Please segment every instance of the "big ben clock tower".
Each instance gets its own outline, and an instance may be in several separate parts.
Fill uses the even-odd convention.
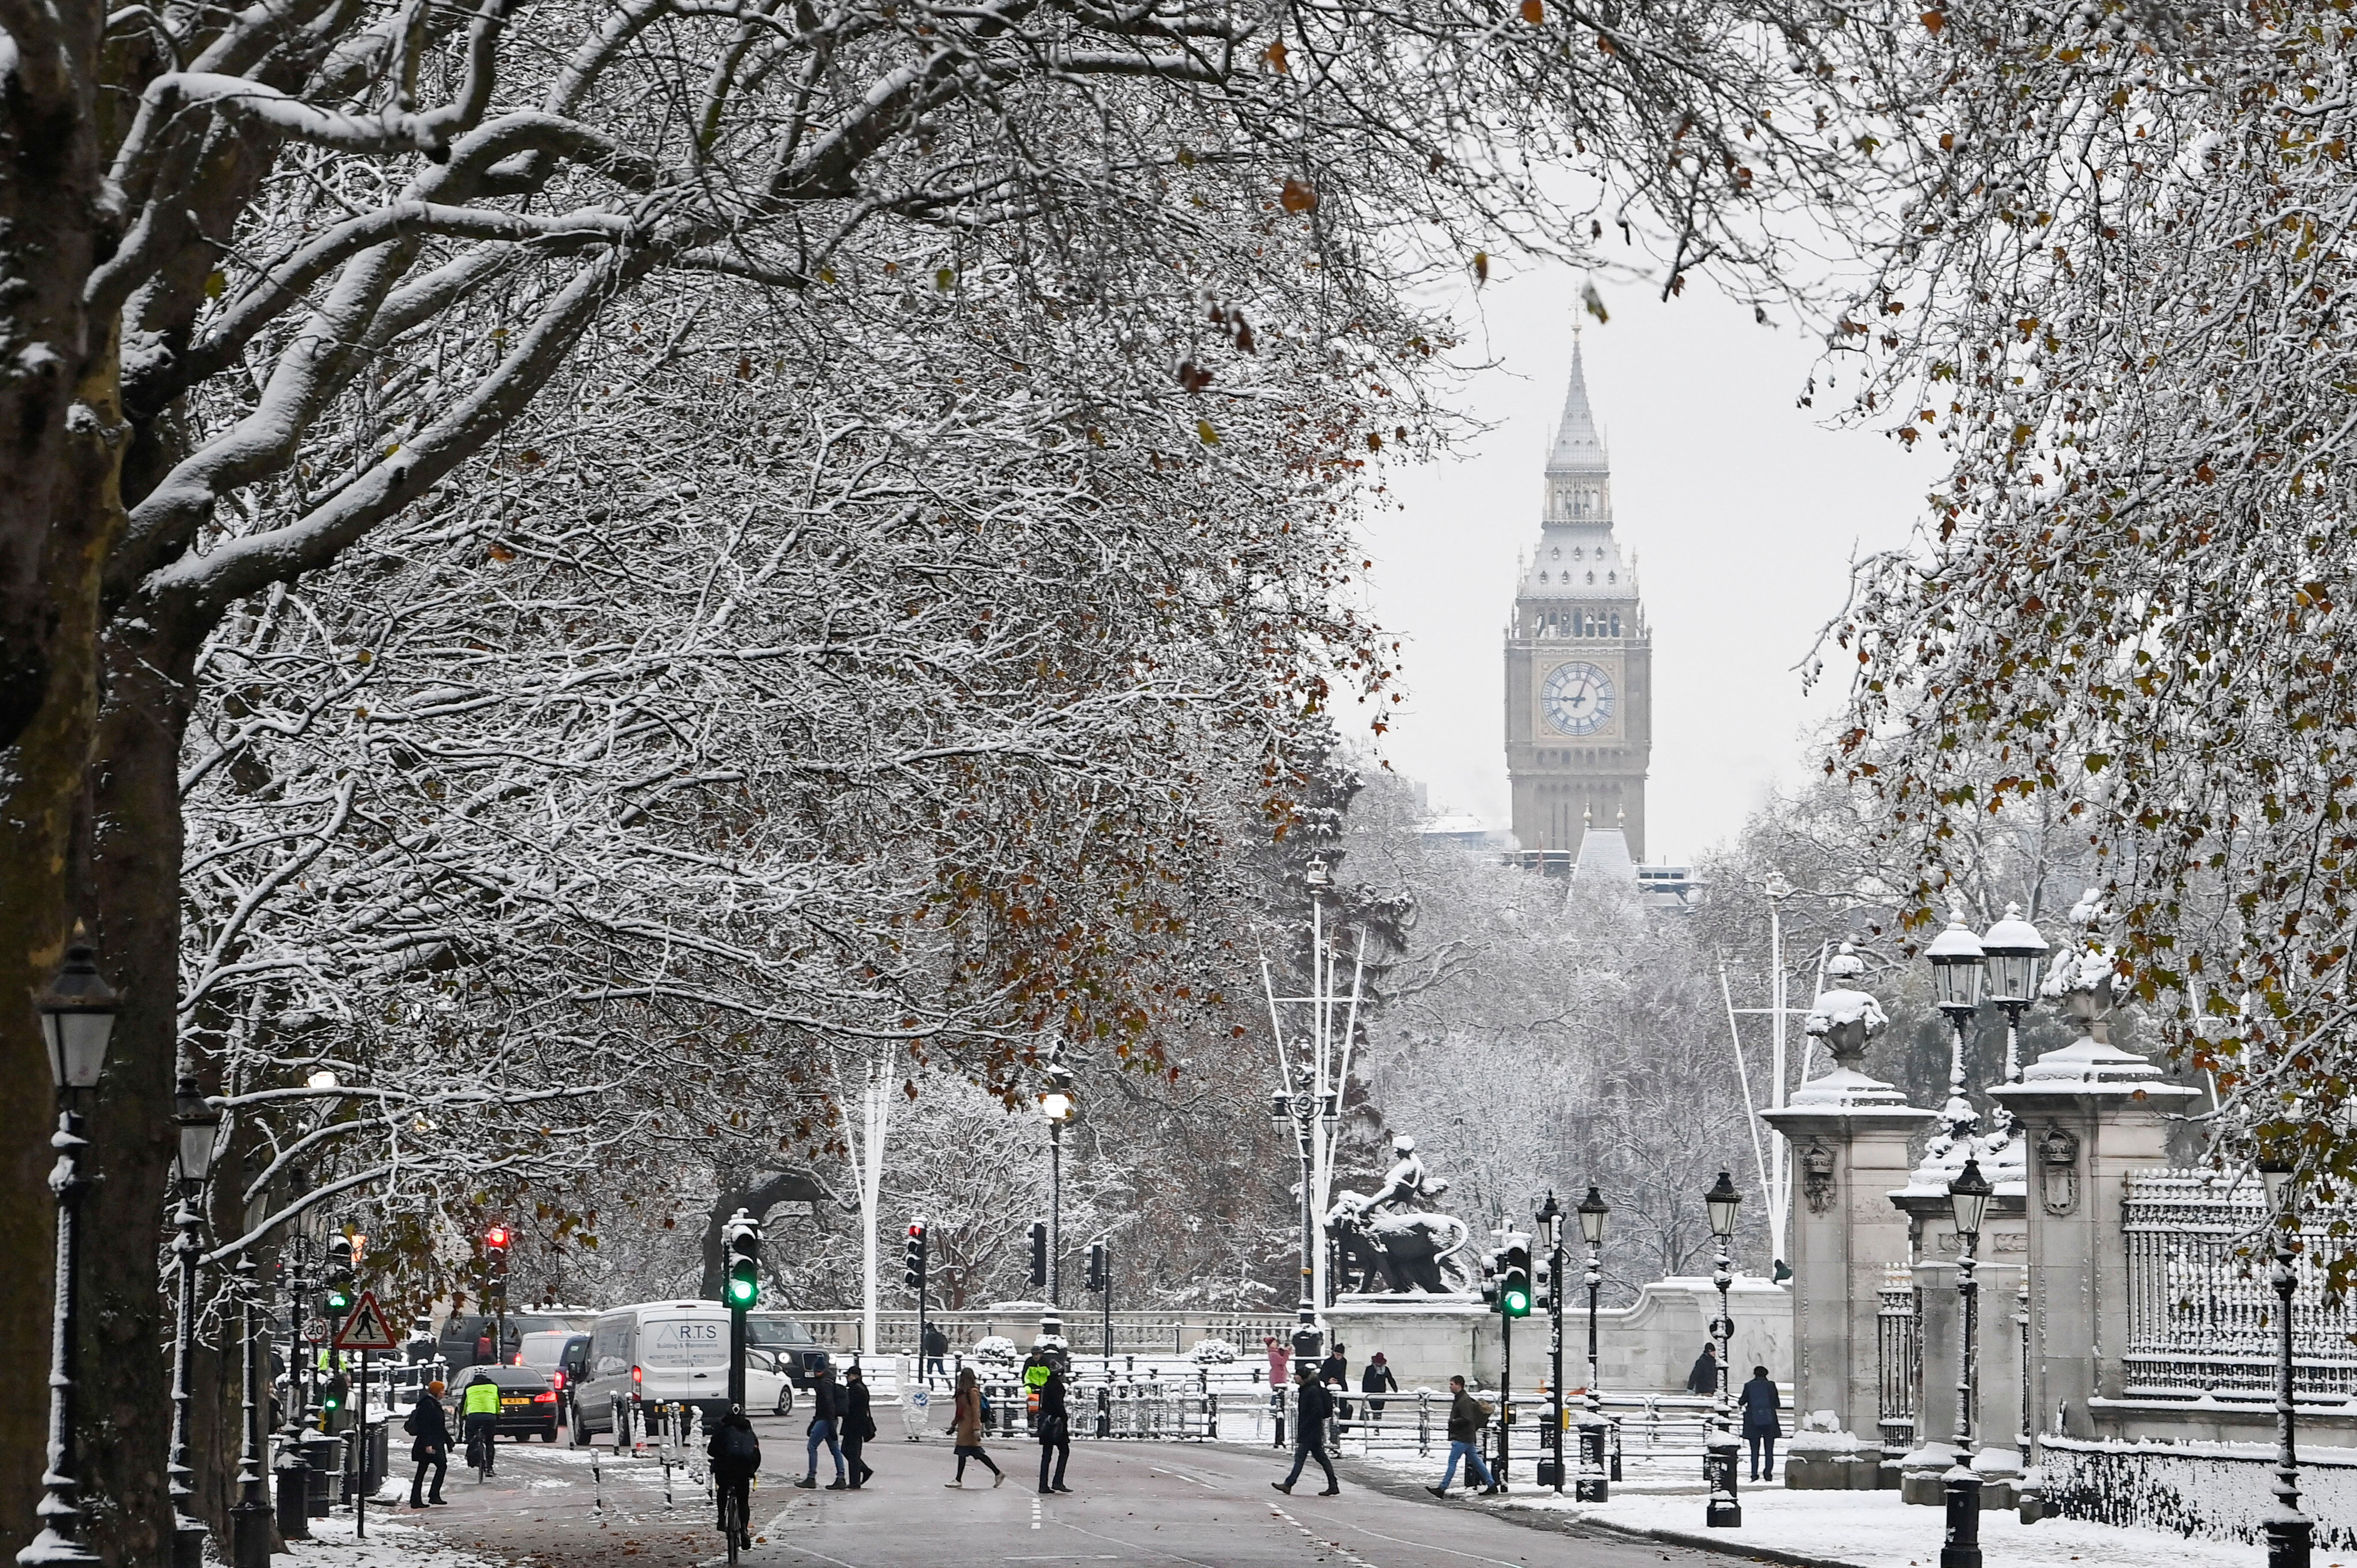
[[[1577,343],[1560,424],[1544,471],[1544,509],[1538,548],[1522,574],[1505,642],[1505,727],[1514,836],[1521,850],[1544,866],[1568,868],[1588,827],[1622,831],[1632,860],[1644,858],[1644,784],[1650,758],[1652,703],[1650,641],[1633,572],[1614,536],[1609,461],[1589,405]]]

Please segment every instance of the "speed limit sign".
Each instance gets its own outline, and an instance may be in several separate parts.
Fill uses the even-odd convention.
[[[328,1339],[331,1332],[330,1326],[324,1317],[313,1316],[306,1321],[303,1327],[303,1338],[313,1343],[321,1343]]]

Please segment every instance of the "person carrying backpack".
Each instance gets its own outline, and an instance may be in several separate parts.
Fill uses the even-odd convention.
[[[487,1477],[494,1471],[496,1459],[497,1421],[500,1407],[500,1388],[490,1371],[482,1371],[463,1388],[464,1433],[469,1464],[477,1464]]]
[[[1065,1379],[1061,1369],[1051,1369],[1039,1390],[1038,1437],[1041,1448],[1039,1493],[1071,1491],[1064,1483],[1064,1474],[1071,1449]]]
[[[733,1405],[712,1433],[706,1444],[719,1510],[718,1525],[727,1529],[732,1500],[738,1538],[737,1543],[740,1550],[749,1549],[752,1543],[749,1530],[749,1484],[760,1467],[761,1455],[759,1440],[741,1408]]]
[[[1295,1461],[1286,1481],[1271,1483],[1274,1488],[1289,1495],[1308,1459],[1315,1457],[1324,1473],[1329,1485],[1319,1497],[1339,1496],[1339,1482],[1325,1446],[1327,1424],[1333,1415],[1334,1402],[1331,1393],[1318,1379],[1314,1369],[1305,1367],[1298,1371],[1296,1388],[1295,1432]]]
[[[1494,1495],[1500,1489],[1486,1467],[1480,1451],[1480,1438],[1492,1412],[1490,1407],[1469,1393],[1464,1377],[1450,1378],[1452,1398],[1447,1430],[1451,1450],[1441,1484],[1426,1488],[1437,1497],[1446,1498],[1460,1459],[1465,1463],[1469,1487],[1478,1480],[1483,1496]]]
[[[446,1384],[435,1380],[421,1391],[404,1423],[404,1430],[414,1438],[413,1457],[415,1466],[409,1506],[413,1509],[447,1505],[442,1494],[452,1436],[441,1399]],[[425,1474],[430,1465],[434,1473],[430,1498],[423,1496]]]

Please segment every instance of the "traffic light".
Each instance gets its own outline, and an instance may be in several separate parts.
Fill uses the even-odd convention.
[[[1104,1242],[1095,1242],[1091,1245],[1088,1256],[1087,1288],[1092,1292],[1103,1293],[1109,1287],[1109,1250]]]
[[[511,1232],[505,1226],[491,1226],[484,1234],[486,1263],[487,1295],[495,1296],[504,1299],[506,1294]]]
[[[733,1311],[747,1311],[757,1304],[759,1296],[759,1251],[761,1236],[760,1225],[741,1208],[727,1225],[726,1242],[729,1258],[727,1276],[725,1285],[726,1303]]]
[[[1497,1298],[1498,1311],[1504,1316],[1511,1318],[1526,1316],[1531,1309],[1534,1297],[1530,1251],[1526,1245],[1517,1243],[1503,1250],[1500,1262]]]
[[[1044,1222],[1034,1222],[1030,1229],[1030,1255],[1029,1283],[1035,1287],[1045,1287],[1048,1278],[1048,1228]]]
[[[1532,1274],[1533,1283],[1532,1306],[1538,1311],[1551,1311],[1557,1303],[1557,1283],[1551,1259],[1547,1254],[1542,1253],[1534,1259]]]
[[[321,1388],[319,1397],[321,1407],[325,1412],[331,1414],[340,1410],[346,1402],[349,1390],[349,1380],[339,1370],[325,1381]]]
[[[324,1299],[325,1308],[331,1316],[339,1319],[351,1313],[357,1300],[355,1282],[349,1269],[339,1268],[331,1273],[327,1284]]]
[[[920,1218],[909,1222],[904,1245],[904,1282],[910,1290],[922,1293],[926,1284],[928,1259],[926,1226]]]
[[[1497,1311],[1500,1296],[1500,1279],[1502,1253],[1496,1249],[1482,1254],[1480,1265],[1480,1294],[1485,1306],[1493,1311]]]

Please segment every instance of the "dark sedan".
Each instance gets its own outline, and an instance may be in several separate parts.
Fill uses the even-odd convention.
[[[452,1392],[455,1429],[462,1432],[468,1386],[483,1380],[494,1382],[500,1390],[500,1409],[494,1427],[495,1434],[524,1437],[538,1435],[545,1442],[554,1443],[558,1429],[558,1396],[547,1374],[539,1369],[525,1367],[477,1367],[467,1373]]]

